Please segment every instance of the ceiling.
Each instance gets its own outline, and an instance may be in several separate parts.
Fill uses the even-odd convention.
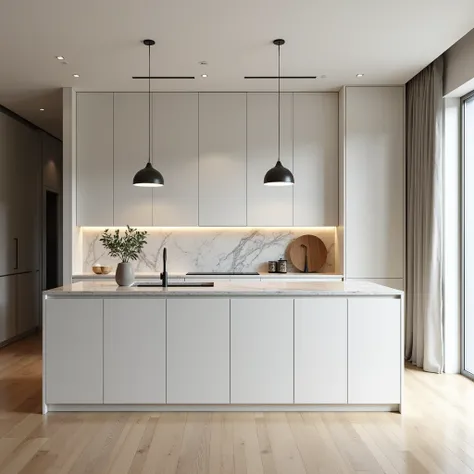
[[[154,81],[152,89],[166,91],[189,90],[218,90],[233,91],[274,90],[276,83],[271,80],[244,80],[243,75],[276,75],[277,51],[271,40],[282,36],[287,42],[282,48],[282,75],[327,75],[324,79],[283,81],[283,90],[336,90],[345,84],[403,84],[474,27],[474,2],[469,0],[145,0],[7,0],[0,2],[0,103],[59,138],[62,132],[61,87],[74,87],[78,90],[103,91],[144,91],[148,87],[146,81],[131,80],[131,75],[147,75],[147,49],[139,41],[147,37],[157,40],[152,50],[152,75],[196,75],[195,81]],[[55,59],[57,55],[65,56],[67,65]],[[199,61],[208,61],[208,66],[198,65]],[[200,78],[204,72],[209,78]],[[356,79],[358,73],[365,75]]]

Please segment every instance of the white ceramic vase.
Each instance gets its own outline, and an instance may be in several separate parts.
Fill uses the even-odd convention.
[[[131,263],[126,263],[122,262],[118,264],[116,271],[115,280],[119,286],[131,286],[134,282],[134,271]]]

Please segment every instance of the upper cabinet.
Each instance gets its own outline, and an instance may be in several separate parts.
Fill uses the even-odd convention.
[[[153,190],[153,226],[198,226],[198,93],[158,93],[153,95],[153,162],[156,168],[162,173],[165,182],[164,186]]]
[[[145,166],[149,157],[148,142],[149,125],[148,120],[148,95],[143,93],[115,93],[114,98],[114,130],[113,135],[114,139],[113,158],[113,213],[114,217],[113,224],[117,226],[152,226],[152,192],[150,188],[137,187],[132,184],[135,173]]]
[[[199,97],[199,226],[247,226],[246,182],[246,93],[201,93]]]
[[[283,93],[281,100],[281,158],[284,165],[295,173],[295,187],[268,187],[263,184],[265,173],[276,164],[278,153],[278,97],[276,93],[152,93],[152,163],[164,175],[165,187],[152,189],[134,187],[132,183],[134,174],[146,165],[148,157],[148,95],[144,93],[81,93],[77,93],[77,226],[250,226],[254,227],[333,226],[338,225],[338,102],[336,93]]]
[[[351,278],[403,278],[404,272],[404,87],[347,87],[345,93],[345,166],[346,170],[345,207],[345,240],[346,250],[345,263],[346,277]]]
[[[278,153],[278,97],[276,93],[248,93],[247,98],[247,226],[293,226],[293,186],[283,187],[264,186],[263,182],[266,172],[276,164]],[[293,93],[282,94],[281,107],[281,158],[283,165],[293,171]]]
[[[294,193],[294,226],[338,226],[338,174],[339,170],[338,161],[338,93],[294,93],[294,173],[295,178]]]
[[[113,226],[114,188],[114,98],[114,93],[78,93],[77,98],[76,122],[77,130],[76,144],[77,202],[77,226]],[[131,181],[133,174],[130,178],[130,187],[132,187]]]

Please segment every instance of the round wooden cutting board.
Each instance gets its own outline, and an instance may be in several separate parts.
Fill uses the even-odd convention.
[[[316,236],[312,235],[304,235],[291,242],[289,249],[289,255],[291,262],[295,268],[303,272],[305,265],[305,254],[307,248],[308,272],[318,272],[323,267],[326,262],[328,252],[326,247],[322,240]]]

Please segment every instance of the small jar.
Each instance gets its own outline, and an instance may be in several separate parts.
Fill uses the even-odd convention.
[[[275,261],[268,261],[268,272],[271,273],[276,273],[277,271],[277,262]]]
[[[287,273],[287,260],[283,259],[279,259],[277,263],[277,272],[280,273]]]

